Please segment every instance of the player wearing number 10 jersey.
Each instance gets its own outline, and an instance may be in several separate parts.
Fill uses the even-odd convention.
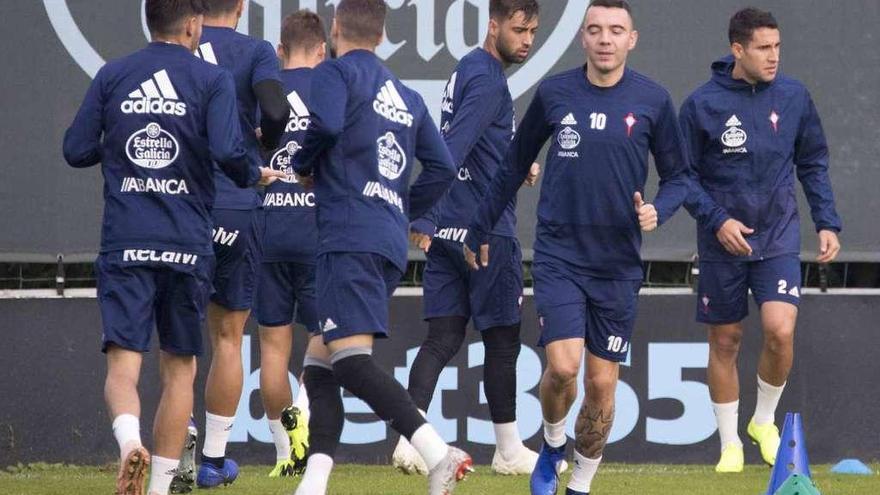
[[[565,419],[576,395],[576,382],[585,344],[587,348],[586,398],[577,420],[574,470],[567,494],[588,494],[614,419],[614,395],[620,364],[627,356],[636,314],[637,297],[643,274],[640,257],[641,231],[650,231],[670,218],[683,202],[690,188],[684,143],[669,94],[662,87],[625,66],[627,53],[635,47],[637,36],[627,2],[620,0],[594,0],[586,11],[581,40],[587,56],[587,64],[542,81],[511,145],[507,157],[471,224],[466,241],[466,255],[474,268],[482,269],[493,261],[486,238],[521,184],[544,143],[551,137],[539,204],[533,272],[541,331],[540,344],[545,346],[548,363],[541,385],[545,443],[530,482],[532,494],[556,494],[558,479],[555,468],[565,455]],[[654,156],[661,186],[652,206],[641,200],[647,176],[649,151]]]

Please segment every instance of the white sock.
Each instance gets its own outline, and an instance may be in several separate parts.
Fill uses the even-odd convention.
[[[575,448],[574,453],[574,465],[573,472],[567,487],[575,491],[589,493],[592,481],[596,473],[601,462],[602,457],[591,459],[581,455]]]
[[[557,423],[550,423],[544,419],[543,421],[544,439],[549,446],[555,448],[563,446],[566,442],[565,419]]]
[[[308,458],[306,469],[301,482],[297,488],[294,495],[325,495],[330,474],[333,467],[333,459],[327,455],[321,453],[310,455]]]
[[[757,401],[753,420],[758,425],[765,425],[775,423],[775,412],[785,386],[785,384],[777,387],[763,381],[759,375],[757,381]]]
[[[226,447],[234,422],[235,417],[225,417],[206,412],[206,420],[204,442],[202,452],[204,456],[215,458],[224,457]]]
[[[519,452],[523,445],[518,429],[517,422],[515,421],[508,423],[493,423],[497,448],[502,456],[509,459],[512,458]]]
[[[727,403],[711,403],[715,414],[718,427],[722,452],[728,445],[733,444],[741,447],[742,443],[738,433],[738,416],[739,400]]]
[[[270,432],[271,432],[276,450],[276,462],[290,459],[290,439],[280,419],[269,419],[268,421]]]
[[[302,413],[307,421],[310,414],[309,405],[309,401],[305,383],[301,380],[295,400],[293,405],[299,409]]]
[[[148,493],[159,495],[167,495],[169,490],[170,485],[178,467],[179,460],[175,459],[169,459],[153,455],[151,458],[151,466]]]
[[[131,414],[121,414],[114,419],[112,423],[112,430],[119,447],[120,453],[121,460],[133,449],[142,445],[140,434],[139,418]]]
[[[447,454],[448,450],[448,446],[442,439],[433,427],[428,422],[417,429],[411,437],[410,441],[413,446],[419,453],[424,460],[429,471],[441,463]]]

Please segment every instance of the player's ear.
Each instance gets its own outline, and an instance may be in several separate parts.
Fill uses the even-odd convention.
[[[735,59],[739,60],[743,58],[745,49],[743,45],[737,42],[733,42],[731,46],[731,52]]]
[[[629,50],[633,50],[636,46],[639,38],[639,32],[635,30],[634,30],[630,32],[629,46]]]
[[[497,39],[499,35],[500,27],[498,21],[494,18],[490,16],[488,31],[489,35],[494,38]]]
[[[245,3],[246,0],[239,0],[238,5],[236,9],[236,12],[237,18],[241,18],[243,14]]]
[[[286,50],[283,44],[279,43],[277,46],[276,51],[277,57],[282,60],[285,60],[286,56]]]
[[[317,58],[322,61],[326,59],[327,47],[327,46],[326,42],[322,42],[318,45],[317,52]]]

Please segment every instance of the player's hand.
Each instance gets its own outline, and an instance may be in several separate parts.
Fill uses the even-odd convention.
[[[416,247],[426,253],[429,251],[432,241],[432,236],[419,232],[411,231],[409,235],[410,242]]]
[[[259,181],[259,185],[263,186],[267,186],[269,185],[278,179],[286,177],[285,173],[279,170],[275,170],[267,167],[260,167],[261,177]]]
[[[640,192],[635,192],[633,196],[634,207],[639,219],[640,226],[642,231],[647,232],[655,230],[658,226],[658,215],[655,207],[651,204],[645,203]]]
[[[525,186],[533,187],[537,184],[539,176],[541,171],[541,167],[540,163],[534,162],[531,166],[527,177],[524,182]]]
[[[480,247],[480,263],[478,264],[475,253],[471,251],[469,247],[464,243],[463,248],[465,259],[470,268],[477,271],[482,267],[487,267],[489,263],[489,244],[482,244]]]
[[[715,235],[724,248],[731,254],[737,256],[748,256],[752,254],[752,249],[746,240],[744,236],[753,234],[755,231],[734,219],[727,219]]]
[[[818,232],[819,240],[819,253],[816,259],[819,263],[830,263],[836,258],[841,248],[841,246],[837,235],[834,231],[828,230],[822,230]]]
[[[260,127],[256,127],[258,128],[255,128],[255,134],[257,138],[258,141],[262,141],[262,131]]]
[[[314,179],[313,175],[311,176],[303,176],[299,174],[294,172],[296,182],[300,184],[301,187],[308,191],[312,190],[314,187]]]

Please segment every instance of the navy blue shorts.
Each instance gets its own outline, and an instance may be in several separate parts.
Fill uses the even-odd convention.
[[[259,325],[273,327],[287,325],[294,321],[304,326],[310,333],[315,334],[319,332],[315,293],[315,265],[292,262],[262,262],[260,270],[255,310]]]
[[[696,316],[698,322],[717,325],[735,323],[743,320],[748,314],[748,293],[750,289],[759,308],[764,303],[770,301],[780,301],[799,306],[801,275],[800,261],[797,255],[784,255],[759,261],[737,262],[723,262],[701,261]]]
[[[378,254],[357,252],[333,252],[319,255],[317,259],[316,276],[319,321],[325,343],[354,335],[371,334],[377,337],[388,337],[389,301],[403,274],[390,260]]]
[[[587,349],[595,356],[614,362],[621,362],[626,360],[637,314],[638,295],[641,284],[641,280],[617,280],[596,278],[580,273],[578,269],[563,261],[535,261],[532,267],[535,289],[535,299],[541,334],[537,345],[544,346],[553,341],[574,338],[584,338]]]
[[[153,328],[157,330],[161,349],[172,354],[199,356],[202,351],[201,329],[211,288],[211,272],[213,265],[213,257],[166,251],[140,249],[108,252],[99,255],[95,263],[98,302],[103,324],[102,351],[106,352],[110,345],[137,352],[148,352]]]
[[[490,255],[489,266],[476,271],[470,269],[464,259],[462,244],[435,236],[428,253],[424,277],[424,316],[426,320],[440,317],[459,316],[473,319],[474,326],[479,332],[494,327],[515,325],[520,322],[523,284],[521,248],[516,238],[489,235]]]
[[[216,260],[211,301],[229,310],[248,310],[252,308],[253,296],[256,286],[261,254],[260,210],[237,210],[215,209],[212,214],[214,224],[213,237],[213,246]]]

